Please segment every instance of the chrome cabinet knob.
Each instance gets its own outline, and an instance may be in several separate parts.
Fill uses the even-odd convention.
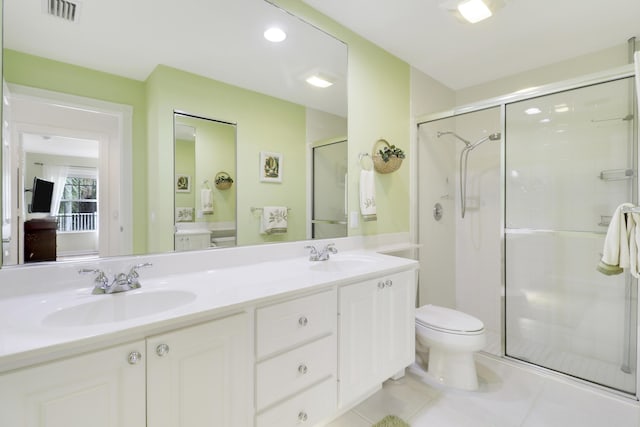
[[[301,316],[298,321],[299,325],[304,326],[306,326],[308,324],[308,320],[305,316]]]
[[[133,365],[137,364],[141,359],[142,361],[142,355],[140,352],[134,351],[130,353],[129,354],[127,360],[129,364]]]
[[[384,289],[385,287],[385,282],[381,281],[379,281],[377,285],[379,289]]]
[[[168,354],[170,349],[168,345],[163,343],[164,344],[159,344],[156,348],[156,353],[159,357],[163,357],[167,355]]]
[[[306,422],[308,420],[308,416],[306,412],[302,411],[298,414],[298,420],[302,422]]]
[[[304,364],[300,364],[298,367],[298,372],[302,374],[306,374],[308,370],[308,367]]]
[[[385,284],[387,287],[391,287],[393,285],[393,281],[388,279],[388,280],[385,281]]]

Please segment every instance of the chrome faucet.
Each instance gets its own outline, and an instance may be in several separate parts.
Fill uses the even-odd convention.
[[[94,286],[92,294],[108,294],[128,291],[133,289],[137,289],[141,287],[139,280],[138,281],[139,275],[137,270],[140,268],[151,266],[151,263],[143,263],[132,266],[127,274],[124,273],[120,273],[115,276],[111,284],[109,284],[109,280],[106,274],[102,270],[96,269],[83,269],[79,270],[79,274],[96,274],[94,281]]]
[[[328,243],[322,250],[318,251],[315,246],[311,245],[305,246],[305,249],[309,249],[310,253],[309,260],[312,261],[325,261],[329,259],[331,253],[335,254],[339,251],[335,247],[335,243]]]

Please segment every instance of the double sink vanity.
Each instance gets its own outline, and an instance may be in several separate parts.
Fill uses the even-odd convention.
[[[21,269],[31,275],[22,285],[8,283],[19,274],[8,269],[0,271],[3,286],[12,286],[14,292],[0,290],[0,426],[202,426],[255,427],[317,425],[328,422],[379,388],[383,381],[400,372],[414,360],[414,315],[417,269],[417,261],[380,254],[344,243],[324,261],[310,261],[308,252],[300,242],[277,245],[277,256],[271,245],[99,261],[101,265],[82,264],[81,268],[100,268],[110,277],[144,261],[154,265],[139,271],[140,288],[112,294],[92,294],[92,279],[77,274],[79,264],[47,266]]]

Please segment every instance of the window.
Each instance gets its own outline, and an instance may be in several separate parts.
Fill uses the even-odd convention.
[[[92,175],[75,173],[71,170],[68,177],[67,177],[57,217],[58,227],[58,231],[66,232],[75,231],[97,231],[98,221],[97,190],[97,181],[94,170]]]

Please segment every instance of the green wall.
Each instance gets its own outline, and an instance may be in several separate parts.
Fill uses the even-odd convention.
[[[410,150],[410,68],[408,64],[361,37],[305,4],[299,0],[270,0],[275,4],[323,30],[346,43],[348,47],[348,128],[349,164],[349,211],[358,211],[358,184],[360,168],[358,161],[358,153],[371,153],[373,146],[378,139],[383,138],[404,150],[408,159],[412,154]],[[410,216],[409,161],[405,161],[402,167],[394,173],[382,175],[376,173],[377,222],[360,223],[359,229],[349,229],[349,235],[403,232],[409,231]]]
[[[236,127],[231,124],[191,117],[179,116],[178,123],[192,127],[195,131],[195,141],[175,140],[175,173],[190,175],[193,180],[191,193],[175,192],[176,207],[192,207],[196,209],[194,222],[206,222],[210,223],[225,222],[236,223],[236,195],[237,185],[235,185],[236,169]],[[204,181],[212,191],[214,213],[198,216],[197,211],[201,206],[201,200],[200,191],[205,188]],[[224,172],[235,181],[229,189],[221,190],[215,187],[215,178],[218,172]]]
[[[110,74],[26,54],[8,49],[4,49],[4,62],[3,77],[9,83],[16,84],[106,101],[133,106],[132,164],[134,165],[132,179],[133,193],[133,249],[135,254],[147,253],[146,202],[147,187],[146,183],[147,151],[145,88],[144,82],[129,79]]]
[[[300,240],[306,238],[306,184],[305,107],[161,65],[156,68],[147,81],[149,156],[148,184],[149,188],[149,249],[152,253],[173,250],[173,177],[171,172],[173,163],[173,114],[175,110],[195,115],[237,124],[237,175],[234,179],[237,186],[237,241],[239,245],[250,245],[268,242]],[[286,206],[290,208],[288,233],[282,235],[264,236],[259,234],[259,214],[251,212],[251,208],[271,205]],[[259,155],[262,150],[283,153],[283,180],[281,184],[259,182]]]
[[[196,178],[196,146],[195,141],[193,141],[178,139],[175,142],[174,156],[175,154],[175,174],[187,175],[191,177],[192,180]],[[175,192],[175,207],[188,207],[195,208],[195,193],[192,181],[192,187],[190,192]]]

